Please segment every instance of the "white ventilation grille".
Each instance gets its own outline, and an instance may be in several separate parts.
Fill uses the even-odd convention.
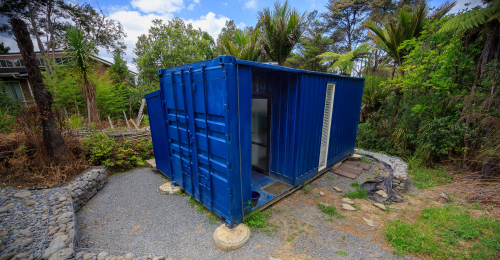
[[[327,84],[325,103],[322,132],[321,139],[321,143],[319,161],[318,172],[326,167],[328,152],[329,141],[330,137],[331,123],[333,104],[335,89],[335,84]]]

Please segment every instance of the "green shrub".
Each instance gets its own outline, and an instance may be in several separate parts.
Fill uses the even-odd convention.
[[[121,171],[135,167],[144,165],[144,160],[151,158],[153,153],[152,148],[152,139],[140,140],[129,140],[117,143],[114,139],[101,132],[100,132],[83,141],[84,152],[90,160],[93,165],[104,165],[112,171]]]
[[[90,137],[83,140],[82,144],[84,148],[84,151],[87,156],[92,164],[97,165],[104,165],[105,162],[112,157],[113,153],[116,143],[113,138],[109,137],[106,133],[99,132]]]

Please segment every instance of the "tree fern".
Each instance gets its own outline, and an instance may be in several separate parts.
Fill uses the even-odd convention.
[[[451,19],[445,23],[439,32],[446,32],[454,30],[460,32],[471,29],[475,27],[481,27],[486,23],[495,20],[500,20],[500,1],[496,1],[491,5],[482,9],[477,9],[467,12],[461,14]]]

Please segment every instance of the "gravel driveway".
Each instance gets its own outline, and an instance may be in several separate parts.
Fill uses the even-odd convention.
[[[110,178],[108,183],[77,215],[83,247],[98,250],[105,250],[110,253],[135,252],[140,255],[165,255],[173,259],[267,259],[274,257],[285,259],[392,259],[396,258],[382,236],[373,231],[373,228],[353,220],[361,217],[348,217],[344,219],[328,220],[326,215],[318,209],[317,203],[326,202],[339,207],[341,197],[332,190],[332,185],[347,187],[351,181],[330,172],[325,174],[310,186],[314,189],[307,194],[302,191],[298,191],[277,203],[266,211],[272,213],[269,221],[276,228],[270,235],[260,230],[252,230],[253,236],[245,247],[229,253],[218,250],[212,242],[212,233],[224,221],[210,222],[206,215],[197,211],[189,205],[187,196],[161,196],[155,191],[165,180],[164,176],[149,168],[138,168],[130,172],[121,173]],[[371,170],[360,175],[360,183],[369,175],[375,175],[375,171]],[[324,196],[317,195],[323,190]]]

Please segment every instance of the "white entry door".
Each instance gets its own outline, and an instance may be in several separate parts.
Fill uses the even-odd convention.
[[[318,172],[322,170],[326,167],[327,163],[328,149],[330,137],[331,125],[332,113],[334,101],[335,87],[335,83],[328,83],[327,85],[325,102],[323,122],[321,138],[321,143],[319,161]]]

